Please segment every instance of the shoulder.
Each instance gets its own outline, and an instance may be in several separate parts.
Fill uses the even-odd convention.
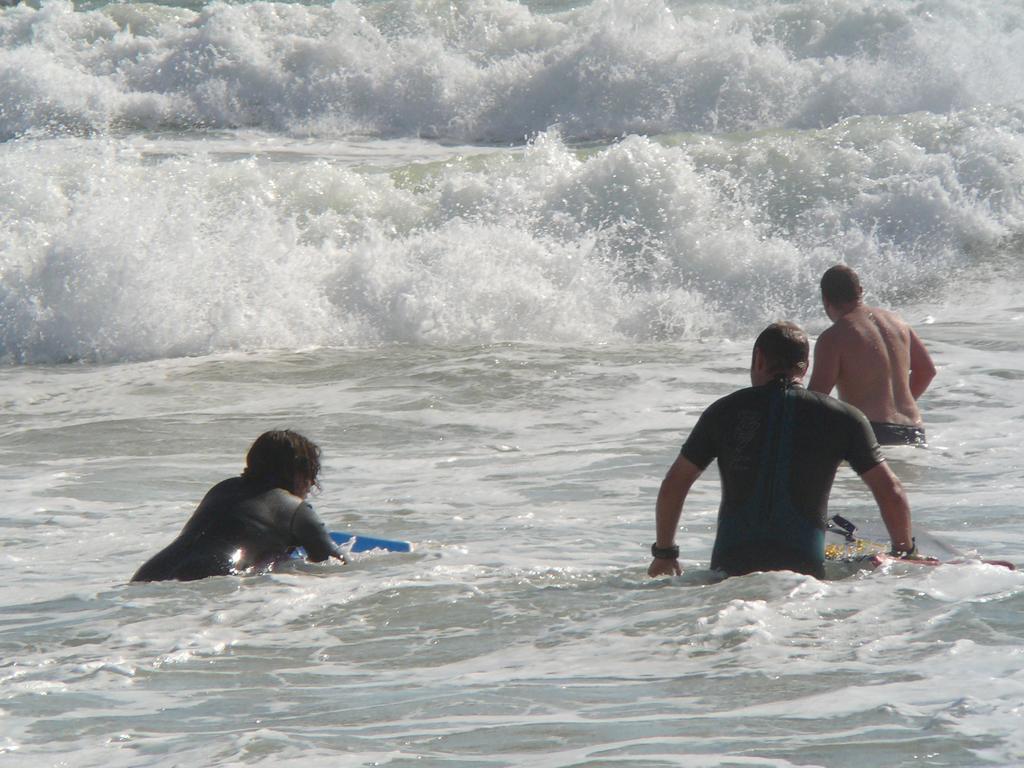
[[[211,504],[221,504],[227,501],[236,499],[244,495],[244,482],[241,477],[233,477],[221,481],[217,483],[208,490],[200,503],[200,507]]]
[[[728,431],[737,420],[749,421],[752,413],[757,413],[765,409],[769,394],[768,389],[764,387],[749,387],[733,392],[714,401],[703,413],[694,429],[709,430],[716,432],[723,430]]]
[[[280,488],[273,488],[260,494],[259,499],[272,508],[289,512],[293,512],[300,507],[305,504],[304,500],[285,490]]]
[[[829,411],[835,420],[846,425],[850,429],[859,432],[864,430],[871,431],[869,421],[862,411],[853,405],[830,396],[820,395],[820,393],[811,393],[820,396],[821,406]]]
[[[691,431],[691,435],[705,435],[719,430],[723,424],[727,422],[731,416],[743,408],[752,396],[753,388],[746,388],[735,391],[716,400],[704,409]]]
[[[719,398],[705,409],[704,415],[714,417],[721,413],[728,413],[734,411],[737,407],[741,407],[747,403],[754,402],[764,397],[763,387],[746,387]]]
[[[870,314],[876,318],[876,321],[880,321],[888,326],[904,332],[909,332],[910,326],[897,312],[879,307],[868,307],[867,309]]]
[[[802,387],[795,390],[802,399],[811,403],[812,407],[819,407],[845,414],[855,410],[858,413],[857,409],[842,401],[828,394],[811,390]]]
[[[215,484],[210,490],[211,493],[216,492],[221,493],[232,492],[240,490],[244,487],[245,482],[241,476],[234,476],[221,481]]]
[[[739,390],[716,400],[704,410],[691,430],[680,451],[681,455],[700,470],[705,469],[718,454],[722,435],[730,429],[731,418],[742,408],[739,402],[746,390]]]
[[[735,391],[718,399],[713,405],[715,406],[730,405],[748,400],[755,400],[764,396],[766,392],[766,387],[762,386],[748,386]]]
[[[882,307],[872,306],[865,306],[864,309],[869,314],[889,320],[893,320],[902,322],[902,319],[897,312]]]
[[[841,332],[842,327],[839,322],[835,322],[820,333],[817,338],[816,344],[829,343],[835,339]]]
[[[840,320],[830,326],[820,333],[815,342],[814,347],[814,355],[816,360],[820,359],[829,355],[837,353],[843,344],[843,340],[849,335],[851,331],[847,323]]]
[[[870,423],[864,413],[854,406],[827,396],[821,396],[821,404],[827,411],[828,428],[827,433],[831,435],[836,445],[841,446],[846,459],[857,474],[861,475],[884,460],[884,458]]]

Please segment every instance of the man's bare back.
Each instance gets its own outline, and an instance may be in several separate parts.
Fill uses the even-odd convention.
[[[922,419],[911,389],[912,348],[916,346],[923,350],[923,345],[907,324],[889,311],[861,305],[840,318],[818,338],[814,354],[814,367],[809,389],[828,394],[836,385],[840,398],[861,410],[872,421],[898,424],[921,425]]]
[[[860,299],[861,289],[855,273],[846,266],[830,268],[822,282],[823,302],[833,325],[821,334],[815,346],[813,371],[808,389],[828,394],[836,386],[840,398],[861,410],[871,422],[921,427],[922,419],[916,401],[927,388],[935,374],[935,368],[925,347],[913,329],[893,312],[864,305]],[[829,294],[828,277],[832,276],[847,293]]]

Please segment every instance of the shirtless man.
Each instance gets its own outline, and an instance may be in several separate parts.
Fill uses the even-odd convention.
[[[836,385],[841,399],[859,409],[868,417],[879,443],[885,445],[926,445],[923,423],[916,401],[925,391],[937,371],[923,343],[910,326],[892,312],[864,305],[862,299],[863,291],[856,272],[846,265],[836,265],[826,271],[820,281],[824,310],[834,324],[820,335],[814,349],[814,366],[808,389],[828,395]]]

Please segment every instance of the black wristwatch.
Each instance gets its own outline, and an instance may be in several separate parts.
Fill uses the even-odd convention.
[[[651,553],[654,558],[659,559],[667,559],[676,560],[679,556],[679,548],[676,544],[670,547],[659,547],[656,541],[651,546]]]

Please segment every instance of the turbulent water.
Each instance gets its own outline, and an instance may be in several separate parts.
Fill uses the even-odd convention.
[[[0,764],[16,766],[332,765],[435,766],[1024,766],[1024,575],[976,562],[976,555],[1024,562],[1020,499],[1024,490],[1024,6],[999,0],[613,1],[406,0],[324,3],[27,2],[0,11],[0,470],[8,494],[0,526]],[[795,319],[815,335],[828,324],[816,294],[821,271],[842,260],[860,271],[869,302],[895,308],[918,329],[940,371],[921,402],[931,448],[888,452],[910,495],[916,526],[966,553],[965,565],[902,567],[823,581],[782,572],[714,582],[707,569],[719,491],[714,470],[694,486],[679,535],[686,573],[668,581],[645,577],[658,482],[703,407],[746,382],[752,337],[773,318]],[[313,501],[332,528],[415,541],[413,555],[357,555],[349,566],[295,564],[269,574],[178,584],[127,585],[137,565],[172,539],[209,485],[240,471],[247,446],[264,429],[288,426],[306,433],[324,448],[323,488]],[[861,522],[878,518],[866,489],[843,467],[831,508]]]

